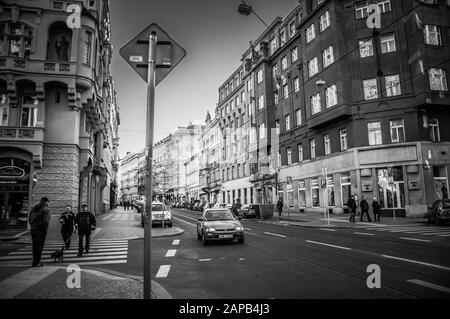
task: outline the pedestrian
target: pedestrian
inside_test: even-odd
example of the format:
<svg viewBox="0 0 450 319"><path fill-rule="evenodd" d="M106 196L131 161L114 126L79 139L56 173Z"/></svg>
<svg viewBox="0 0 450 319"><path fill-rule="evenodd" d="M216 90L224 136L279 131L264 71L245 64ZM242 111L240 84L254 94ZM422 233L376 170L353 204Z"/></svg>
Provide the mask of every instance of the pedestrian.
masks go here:
<svg viewBox="0 0 450 319"><path fill-rule="evenodd" d="M372 206L373 210L374 218L375 221L380 221L381 211L381 207L376 197L373 198Z"/></svg>
<svg viewBox="0 0 450 319"><path fill-rule="evenodd" d="M33 258L32 267L41 267L42 265L41 258L43 250L51 216L48 209L48 205L49 201L47 197L42 197L40 201L37 205L33 207L29 215L30 231L32 239L32 246Z"/></svg>
<svg viewBox="0 0 450 319"><path fill-rule="evenodd" d="M441 190L443 195L442 199L443 198L444 199L448 199L448 191L444 181L442 184Z"/></svg>
<svg viewBox="0 0 450 319"><path fill-rule="evenodd" d="M238 219L239 215L238 211L242 206L240 202L240 199L237 199L233 205L232 207L232 211L233 213Z"/></svg>
<svg viewBox="0 0 450 319"><path fill-rule="evenodd" d="M350 212L350 222L352 222L356 223L355 219L356 213L356 203L354 195L351 195L347 202L347 207L349 208Z"/></svg>
<svg viewBox="0 0 450 319"><path fill-rule="evenodd" d="M361 214L360 221L362 222L364 218L364 215L367 214L368 221L371 222L371 219L369 213L369 205L367 201L366 201L364 196L362 196L362 199L360 203L361 210Z"/></svg>
<svg viewBox="0 0 450 319"><path fill-rule="evenodd" d="M75 218L75 223L78 229L79 240L78 255L76 256L81 257L83 254L83 240L85 236L86 238L85 253L89 253L90 242L90 238L91 232L95 230L96 226L96 221L94 215L88 210L88 206L84 203L82 206L82 211L77 214Z"/></svg>
<svg viewBox="0 0 450 319"><path fill-rule="evenodd" d="M281 215L283 207L283 202L281 198L280 197L276 205L277 210L278 208L279 215L281 218Z"/></svg>
<svg viewBox="0 0 450 319"><path fill-rule="evenodd" d="M74 227L74 223L75 215L72 211L72 207L68 204L65 211L64 211L58 221L62 224L61 228L61 232L64 243L66 249L70 248L72 234L73 234Z"/></svg>

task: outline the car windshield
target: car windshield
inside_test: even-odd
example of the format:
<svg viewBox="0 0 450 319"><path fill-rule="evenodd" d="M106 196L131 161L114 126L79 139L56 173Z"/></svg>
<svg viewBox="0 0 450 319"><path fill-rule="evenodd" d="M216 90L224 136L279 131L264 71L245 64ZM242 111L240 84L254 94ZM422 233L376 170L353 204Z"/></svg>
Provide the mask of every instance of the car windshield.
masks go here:
<svg viewBox="0 0 450 319"><path fill-rule="evenodd" d="M164 211L163 206L162 204L152 204L152 211Z"/></svg>
<svg viewBox="0 0 450 319"><path fill-rule="evenodd" d="M235 219L233 215L230 211L226 210L219 210L215 211L211 211L206 213L205 215L205 219L208 221L230 220L234 220Z"/></svg>

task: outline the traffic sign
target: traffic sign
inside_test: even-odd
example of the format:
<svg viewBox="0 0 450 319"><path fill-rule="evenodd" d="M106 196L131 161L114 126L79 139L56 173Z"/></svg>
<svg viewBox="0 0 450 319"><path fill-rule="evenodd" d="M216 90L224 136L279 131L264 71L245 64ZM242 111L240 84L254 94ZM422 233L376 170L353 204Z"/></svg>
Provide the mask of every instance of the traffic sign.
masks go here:
<svg viewBox="0 0 450 319"><path fill-rule="evenodd" d="M119 53L136 72L147 82L148 80L149 42L149 36L152 32L156 33L157 40L156 53L156 58L155 85L162 81L168 74L186 55L186 51L176 42L160 27L157 24L153 23L120 49Z"/></svg>

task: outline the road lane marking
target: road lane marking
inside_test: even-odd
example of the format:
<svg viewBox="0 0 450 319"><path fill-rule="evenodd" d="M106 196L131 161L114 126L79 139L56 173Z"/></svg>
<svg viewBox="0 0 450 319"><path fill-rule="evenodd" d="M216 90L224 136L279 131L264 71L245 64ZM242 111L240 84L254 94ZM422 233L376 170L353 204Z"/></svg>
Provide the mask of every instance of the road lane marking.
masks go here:
<svg viewBox="0 0 450 319"><path fill-rule="evenodd" d="M425 233L420 234L423 235L428 236L433 235L445 235L449 234L448 232L444 232L440 231L442 232Z"/></svg>
<svg viewBox="0 0 450 319"><path fill-rule="evenodd" d="M441 237L446 237L450 236L450 234L446 234L444 235L437 235Z"/></svg>
<svg viewBox="0 0 450 319"><path fill-rule="evenodd" d="M337 230L333 229L321 228L318 229L322 230L335 232Z"/></svg>
<svg viewBox="0 0 450 319"><path fill-rule="evenodd" d="M264 232L265 234L279 237L284 238L288 237L286 236L274 233L268 232Z"/></svg>
<svg viewBox="0 0 450 319"><path fill-rule="evenodd" d="M318 242L314 241L306 240L306 242L312 243L316 244L321 245L332 247L345 250L352 250L351 248L339 246L329 244L325 243Z"/></svg>
<svg viewBox="0 0 450 319"><path fill-rule="evenodd" d="M397 257L393 256L386 255L382 255L382 257L404 261L413 263L420 264L426 266L438 268L443 270L450 271L450 268L444 266L427 263L413 260L402 258Z"/></svg>
<svg viewBox="0 0 450 319"><path fill-rule="evenodd" d="M429 288L445 292L446 293L450 293L450 288L449 288L439 285L427 282L417 279L413 279L411 280L407 280L408 282L419 285Z"/></svg>
<svg viewBox="0 0 450 319"><path fill-rule="evenodd" d="M179 216L183 216L181 217L189 219L196 221L198 221L198 219L196 218L186 216L182 215ZM176 218L180 219L180 218L178 215Z"/></svg>
<svg viewBox="0 0 450 319"><path fill-rule="evenodd" d="M171 266L172 265L161 265L156 275L156 278L166 278L168 276Z"/></svg>
<svg viewBox="0 0 450 319"><path fill-rule="evenodd" d="M211 261L211 259L198 259L199 262Z"/></svg>
<svg viewBox="0 0 450 319"><path fill-rule="evenodd" d="M21 272L11 277L0 282L0 299L10 299L18 295L30 287L31 287L55 272L60 269L55 267L37 267L35 268L31 268Z"/></svg>
<svg viewBox="0 0 450 319"><path fill-rule="evenodd" d="M245 230L253 230L250 228L244 227Z"/></svg>
<svg viewBox="0 0 450 319"><path fill-rule="evenodd" d="M175 249L170 249L172 250L168 250L165 256L166 257L174 257L176 253L177 250Z"/></svg>
<svg viewBox="0 0 450 319"><path fill-rule="evenodd" d="M371 236L375 236L375 234L369 233L355 232L353 233L355 234L362 235Z"/></svg>
<svg viewBox="0 0 450 319"><path fill-rule="evenodd" d="M172 245L179 245L180 241L181 240L175 239L177 240L173 240Z"/></svg>
<svg viewBox="0 0 450 319"><path fill-rule="evenodd" d="M190 225L196 227L196 225L183 220L177 217L172 217L175 219Z"/></svg>
<svg viewBox="0 0 450 319"><path fill-rule="evenodd" d="M426 242L431 242L431 240L427 240L414 238L400 237L400 239L413 241Z"/></svg>

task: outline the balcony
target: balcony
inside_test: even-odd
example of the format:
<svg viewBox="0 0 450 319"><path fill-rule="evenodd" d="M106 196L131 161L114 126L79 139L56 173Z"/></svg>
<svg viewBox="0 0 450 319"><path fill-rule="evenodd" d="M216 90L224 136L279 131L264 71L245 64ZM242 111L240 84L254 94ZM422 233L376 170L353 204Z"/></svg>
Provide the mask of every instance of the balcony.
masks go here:
<svg viewBox="0 0 450 319"><path fill-rule="evenodd" d="M26 142L42 142L44 139L44 127L0 127L0 141L5 141Z"/></svg>
<svg viewBox="0 0 450 319"><path fill-rule="evenodd" d="M309 128L313 129L317 129L330 123L340 119L352 116L352 111L350 105L339 105L341 106L336 106L321 112L311 117L307 123Z"/></svg>
<svg viewBox="0 0 450 319"><path fill-rule="evenodd" d="M50 75L75 75L76 71L76 63L66 62L59 62L36 60L30 60L21 58L13 57L2 57L0 60L0 70L14 70L25 71L29 73L42 73Z"/></svg>

